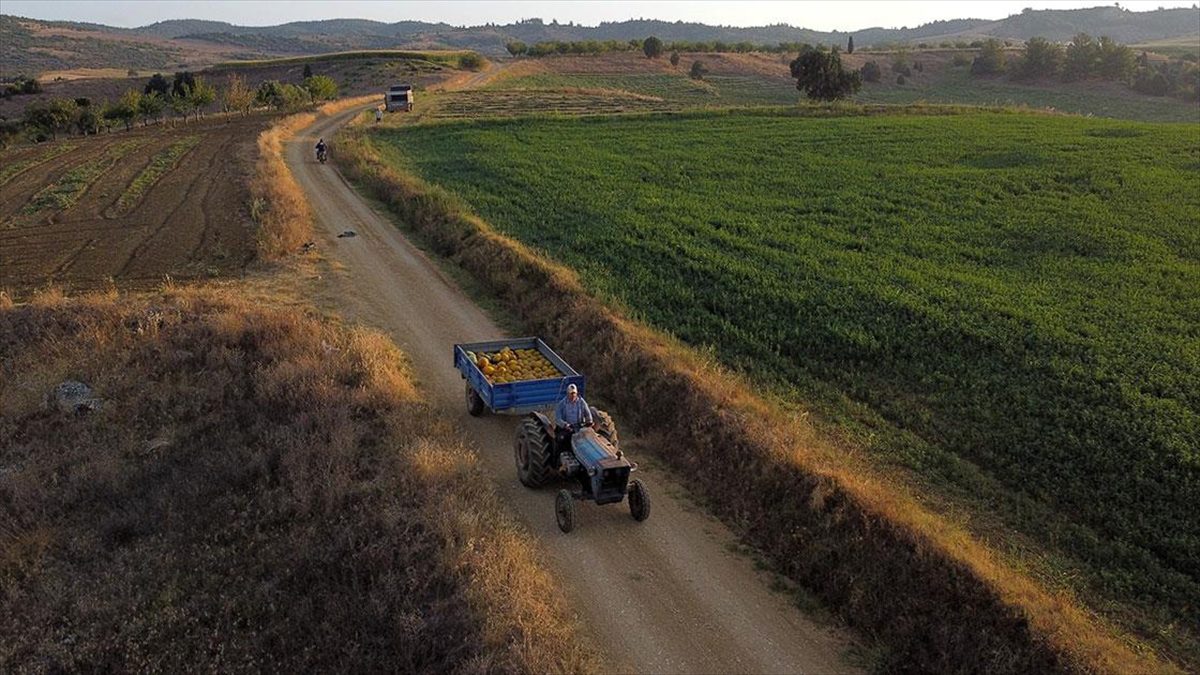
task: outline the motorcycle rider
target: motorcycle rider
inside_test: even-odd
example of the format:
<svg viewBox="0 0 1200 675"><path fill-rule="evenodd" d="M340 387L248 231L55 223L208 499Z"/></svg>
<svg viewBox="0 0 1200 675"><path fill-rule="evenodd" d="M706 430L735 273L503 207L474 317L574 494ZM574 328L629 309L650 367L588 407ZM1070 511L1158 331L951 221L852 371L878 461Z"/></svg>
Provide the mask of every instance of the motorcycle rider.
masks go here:
<svg viewBox="0 0 1200 675"><path fill-rule="evenodd" d="M323 138L320 138L318 142L315 147L318 160L327 152L327 146Z"/></svg>
<svg viewBox="0 0 1200 675"><path fill-rule="evenodd" d="M555 409L555 426L556 444L560 451L569 446L571 436L582 427L592 425L593 421L591 410L587 402L579 396L577 386L573 383L568 385L566 397L560 400Z"/></svg>

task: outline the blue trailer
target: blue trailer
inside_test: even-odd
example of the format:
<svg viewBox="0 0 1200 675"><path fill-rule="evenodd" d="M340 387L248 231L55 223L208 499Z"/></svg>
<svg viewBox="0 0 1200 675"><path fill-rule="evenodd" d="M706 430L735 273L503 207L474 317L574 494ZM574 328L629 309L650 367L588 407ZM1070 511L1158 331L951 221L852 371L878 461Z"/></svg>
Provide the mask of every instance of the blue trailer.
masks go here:
<svg viewBox="0 0 1200 675"><path fill-rule="evenodd" d="M585 378L575 370L537 337L526 337L473 343L455 344L453 350L454 365L466 381L466 399L468 412L474 416L481 416L486 410L495 413L521 414L551 408L565 396L568 385L573 384L577 386L580 396L584 396ZM558 370L560 377L527 380L505 383L492 383L473 360L468 357L467 352L479 354L497 352L506 347L512 350L535 349Z"/></svg>

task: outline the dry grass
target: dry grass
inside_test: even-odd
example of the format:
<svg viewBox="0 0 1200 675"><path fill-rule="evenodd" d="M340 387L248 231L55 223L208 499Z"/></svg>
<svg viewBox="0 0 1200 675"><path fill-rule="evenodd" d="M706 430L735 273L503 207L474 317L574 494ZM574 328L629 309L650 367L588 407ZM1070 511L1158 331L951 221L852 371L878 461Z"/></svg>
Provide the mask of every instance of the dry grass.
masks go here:
<svg viewBox="0 0 1200 675"><path fill-rule="evenodd" d="M671 440L660 444L665 459L705 496L717 514L764 551L787 575L816 590L854 626L888 645L890 668L942 671L1026 672L1160 672L1172 669L1150 654L1136 654L1097 619L1085 614L1069 598L1051 594L1019 572L1005 567L996 555L962 529L932 513L856 460L853 449L840 447L760 399L746 383L680 345L629 320L586 293L573 272L553 264L522 245L496 233L452 195L384 163L362 135L350 135L340 141L338 160L346 174L369 188L422 234L439 253L453 257L521 319L530 331L553 339L556 347L590 375L641 433Z"/></svg>
<svg viewBox="0 0 1200 675"><path fill-rule="evenodd" d="M168 289L149 296L94 295L71 300L52 288L17 306L0 297L0 545L0 671L232 671L561 672L594 669L527 535L506 516L471 453L422 402L399 351L378 333L345 329L293 310L274 310L229 291ZM86 415L65 414L42 404L47 391L67 377L88 382L104 403Z"/></svg>

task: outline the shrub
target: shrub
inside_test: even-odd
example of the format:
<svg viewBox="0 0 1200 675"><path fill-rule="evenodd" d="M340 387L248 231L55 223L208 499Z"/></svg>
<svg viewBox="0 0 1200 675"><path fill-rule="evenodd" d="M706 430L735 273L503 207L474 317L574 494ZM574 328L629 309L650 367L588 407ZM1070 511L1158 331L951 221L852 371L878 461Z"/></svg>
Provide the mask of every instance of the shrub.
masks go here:
<svg viewBox="0 0 1200 675"><path fill-rule="evenodd" d="M528 50L526 43L519 41L513 41L506 43L506 49L510 55L516 57L525 54Z"/></svg>
<svg viewBox="0 0 1200 675"><path fill-rule="evenodd" d="M708 71L707 67L699 60L695 60L690 68L689 77L694 80L702 80Z"/></svg>
<svg viewBox="0 0 1200 675"><path fill-rule="evenodd" d="M645 55L649 58L658 58L663 52L664 47L662 40L654 36L651 36L643 41L642 45L642 49Z"/></svg>
<svg viewBox="0 0 1200 675"><path fill-rule="evenodd" d="M143 94L157 94L164 99L171 93L171 83L160 73L155 73L148 81L143 90Z"/></svg>
<svg viewBox="0 0 1200 675"><path fill-rule="evenodd" d="M906 81L905 75L901 74L897 76L896 80L896 84L898 85L902 85L906 84L907 79Z"/></svg>
<svg viewBox="0 0 1200 675"><path fill-rule="evenodd" d="M977 76L988 76L1002 73L1005 69L1005 55L1001 42L995 39L988 39L981 47L971 66L971 74Z"/></svg>
<svg viewBox="0 0 1200 675"><path fill-rule="evenodd" d="M971 64L971 58L964 54L956 54L952 60L952 65L956 67L962 67L967 66Z"/></svg>
<svg viewBox="0 0 1200 675"><path fill-rule="evenodd" d="M334 80L328 76L321 75L306 78L303 84L304 89L308 91L313 100L331 100L337 97L338 91L338 86Z"/></svg>
<svg viewBox="0 0 1200 675"><path fill-rule="evenodd" d="M485 62L482 56L475 52L468 52L459 58L459 67L466 70L470 70L474 71L479 70L484 66Z"/></svg>
<svg viewBox="0 0 1200 675"><path fill-rule="evenodd" d="M670 62L673 67L677 67L680 61L680 55L678 51L673 51L670 56Z"/></svg>
<svg viewBox="0 0 1200 675"><path fill-rule="evenodd" d="M313 77L313 72L310 64L306 63L304 66L302 73L302 77L306 80Z"/></svg>
<svg viewBox="0 0 1200 675"><path fill-rule="evenodd" d="M881 77L881 69L876 61L871 60L864 64L860 71L861 78L867 82L876 83L880 81Z"/></svg>

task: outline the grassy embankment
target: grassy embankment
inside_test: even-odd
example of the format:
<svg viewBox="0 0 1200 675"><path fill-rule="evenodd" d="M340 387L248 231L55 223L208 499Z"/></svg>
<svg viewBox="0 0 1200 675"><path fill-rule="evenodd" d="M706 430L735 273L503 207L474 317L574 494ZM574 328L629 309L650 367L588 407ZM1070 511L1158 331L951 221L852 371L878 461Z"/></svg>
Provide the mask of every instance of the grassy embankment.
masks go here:
<svg viewBox="0 0 1200 675"><path fill-rule="evenodd" d="M377 333L343 328L302 312L245 300L241 290L169 290L142 296L95 295L69 300L50 292L16 307L0 294L0 592L0 670L286 670L290 671L535 672L590 670L593 658L580 647L554 587L524 532L504 512L471 453L434 411L425 406L396 347ZM87 382L102 402L91 414L72 414L44 404L45 395L66 378Z"/></svg>
<svg viewBox="0 0 1200 675"><path fill-rule="evenodd" d="M869 117L817 121L761 115L436 125L378 136L384 150L362 135L341 140L339 160L349 174L382 197L440 253L450 255L496 293L529 329L549 337L585 369L642 433L663 435L663 456L709 498L711 507L769 554L781 570L814 588L852 623L889 645L891 664L920 668L1138 670L1162 668L1148 653L1137 658L1065 594L1048 591L1012 567L1004 552L983 547L957 519L937 515L868 467L880 463L928 469L925 479L956 489L959 477L1048 510L1038 499L1002 484L978 454L955 454L961 448L886 415L921 408L927 419L952 420L964 398L947 410L939 406L956 395L938 373L961 368L968 378L991 373L995 344L1010 338L1005 323L990 342L963 330L989 327L990 311L961 327L947 319L969 317L975 294L998 283L938 269L986 237L986 228L967 228L961 245L934 215L965 203L941 193L978 189L964 162L977 160L1018 169L965 202L976 210L1004 204L1012 188L1036 196L1037 186L1021 180L1022 157L998 149L976 154L980 124L1011 132L1055 119L1018 115L925 118ZM802 418L766 404L739 378L712 364L718 358L796 400L810 395L820 411L855 428L854 442L876 440L870 461L814 431ZM905 380L886 363L920 370L922 350L946 361L913 383L904 407L874 409L833 376L841 370L866 391L903 392ZM596 295L693 343L718 347L703 357L629 321ZM467 200L496 224L578 269L585 282L471 215ZM872 280L905 277L897 291L871 297ZM467 202L402 170L410 167L461 191ZM1111 149L1114 124L1097 123L1102 132L1085 138ZM895 223L916 208L932 210L905 229ZM904 269L939 247L938 265ZM920 162L911 155L925 144L943 156ZM954 146L941 129L946 125L966 125ZM985 302L1005 317L1001 294L990 293ZM968 415L956 429L975 431L980 420ZM1176 528L1177 508L1159 520ZM800 388L789 393L783 383L795 375ZM919 272L932 273L933 287L922 286ZM1048 400L1063 403L1053 381ZM1030 428L1041 429L1046 419L1036 414ZM909 449L888 455L896 442Z"/></svg>
<svg viewBox="0 0 1200 675"><path fill-rule="evenodd" d="M376 136L388 159L454 191L496 227L579 271L588 290L698 348L790 401L848 428L878 464L897 468L989 540L999 541L1049 585L1075 593L1159 648L1191 662L1200 661L1195 631L1200 584L1194 563L1200 551L1195 508L1200 467L1200 354L1196 350L1200 256L1200 196L1194 188L1200 157L1195 128L1022 115L846 118L815 121L757 115L584 121L524 121L420 127Z"/></svg>

